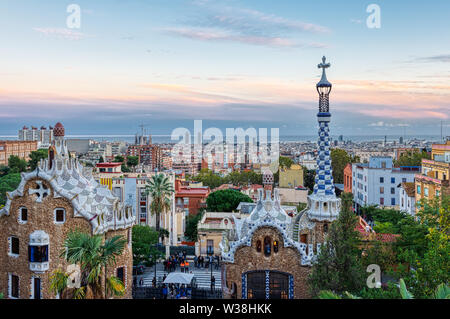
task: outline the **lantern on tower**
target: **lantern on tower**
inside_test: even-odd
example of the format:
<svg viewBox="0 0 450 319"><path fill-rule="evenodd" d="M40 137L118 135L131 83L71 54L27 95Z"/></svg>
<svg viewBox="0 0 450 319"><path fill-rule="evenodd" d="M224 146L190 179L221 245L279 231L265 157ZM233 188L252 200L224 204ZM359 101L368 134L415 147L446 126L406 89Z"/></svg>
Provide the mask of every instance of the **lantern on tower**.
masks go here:
<svg viewBox="0 0 450 319"><path fill-rule="evenodd" d="M332 87L332 85L327 79L325 70L331 66L330 63L326 63L326 58L327 57L323 56L322 61L322 63L318 65L318 68L322 68L323 71L322 74L321 80L317 83L316 88L319 94L320 99L319 108L319 112L324 113L325 113L329 111L329 95L331 91Z"/></svg>

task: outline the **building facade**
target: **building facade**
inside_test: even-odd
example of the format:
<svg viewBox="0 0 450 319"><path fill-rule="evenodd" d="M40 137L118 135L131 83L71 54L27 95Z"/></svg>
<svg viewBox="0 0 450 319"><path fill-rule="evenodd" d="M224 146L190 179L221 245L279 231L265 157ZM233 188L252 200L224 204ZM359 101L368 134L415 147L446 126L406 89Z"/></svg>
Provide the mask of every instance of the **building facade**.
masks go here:
<svg viewBox="0 0 450 319"><path fill-rule="evenodd" d="M10 156L16 156L28 162L30 153L37 150L37 141L19 141L5 140L0 142L0 165L8 166L8 161Z"/></svg>
<svg viewBox="0 0 450 319"><path fill-rule="evenodd" d="M7 202L4 208L0 210L0 267L2 271L0 277L0 291L9 299L48 299L59 298L50 289L50 276L54 270L69 272L77 265L70 265L60 256L66 236L71 231L77 229L92 235L97 234L106 239L120 234L128 242L122 254L116 258L116 264L108 267L108 276L113 275L118 276L124 283L126 290L124 298L131 298L132 270L131 228L134 223L134 219L128 206L121 205L116 197L106 188L98 184L92 177L89 170L85 169L77 160L70 158L64 138L64 127L57 123L52 145L49 149L49 157L41 162L35 171L22 174L21 183L15 191L7 194ZM71 278L78 282L81 278Z"/></svg>
<svg viewBox="0 0 450 319"><path fill-rule="evenodd" d="M303 170L301 166L297 164L292 164L290 168L280 168L279 173L279 187L282 188L295 188L299 186L303 186Z"/></svg>
<svg viewBox="0 0 450 319"><path fill-rule="evenodd" d="M352 164L350 163L348 163L344 169L344 192L347 192L352 193L353 176L352 173Z"/></svg>
<svg viewBox="0 0 450 319"><path fill-rule="evenodd" d="M402 183L397 187L401 188L399 190L400 202L399 200L400 207L400 211L404 212L414 217L416 209L415 204L415 183L409 182L404 182L406 183Z"/></svg>
<svg viewBox="0 0 450 319"><path fill-rule="evenodd" d="M352 164L352 173L353 179L352 190L354 197L355 209L359 211L360 207L375 205L382 207L400 207L399 198L400 200L398 184L408 182L414 182L414 178L421 168L417 167L393 167L393 162L391 157L371 157L368 163Z"/></svg>
<svg viewBox="0 0 450 319"><path fill-rule="evenodd" d="M415 199L417 203L423 199L431 200L437 197L441 197L444 193L449 195L450 165L450 139L444 144L432 144L432 151L431 160L422 159L422 168L420 174L415 175Z"/></svg>

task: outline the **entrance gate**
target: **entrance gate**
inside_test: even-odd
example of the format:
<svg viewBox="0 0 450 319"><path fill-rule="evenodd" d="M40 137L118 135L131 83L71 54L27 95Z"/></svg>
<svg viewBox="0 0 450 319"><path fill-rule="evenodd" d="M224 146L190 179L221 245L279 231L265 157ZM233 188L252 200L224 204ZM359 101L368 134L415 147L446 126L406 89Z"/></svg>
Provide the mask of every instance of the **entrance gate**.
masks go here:
<svg viewBox="0 0 450 319"><path fill-rule="evenodd" d="M242 276L242 299L293 299L293 277L291 274L275 271L266 270L264 271L255 271L244 273Z"/></svg>

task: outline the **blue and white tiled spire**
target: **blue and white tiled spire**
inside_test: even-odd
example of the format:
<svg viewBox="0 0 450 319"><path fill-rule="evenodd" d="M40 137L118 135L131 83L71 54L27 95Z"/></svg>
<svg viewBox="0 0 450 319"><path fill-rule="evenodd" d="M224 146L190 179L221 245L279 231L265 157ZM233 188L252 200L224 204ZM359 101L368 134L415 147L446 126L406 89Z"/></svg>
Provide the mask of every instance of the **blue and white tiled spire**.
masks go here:
<svg viewBox="0 0 450 319"><path fill-rule="evenodd" d="M313 194L308 197L309 207L308 214L311 219L324 220L332 221L336 218L340 210L340 199L336 198L332 173L332 167L330 151L330 146L329 125L331 118L331 114L329 111L329 95L333 86L327 79L325 70L330 67L330 63L326 63L326 58L322 57L322 63L317 66L323 70L321 80L317 83L316 87L319 94L319 112L317 115L319 126L319 130L317 166L314 189Z"/></svg>

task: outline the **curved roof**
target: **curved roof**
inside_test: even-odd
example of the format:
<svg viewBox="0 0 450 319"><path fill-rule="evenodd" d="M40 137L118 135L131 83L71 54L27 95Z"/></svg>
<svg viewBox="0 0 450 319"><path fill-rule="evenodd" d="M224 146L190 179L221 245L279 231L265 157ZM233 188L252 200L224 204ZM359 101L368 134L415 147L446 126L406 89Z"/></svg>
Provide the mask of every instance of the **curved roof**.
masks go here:
<svg viewBox="0 0 450 319"><path fill-rule="evenodd" d="M122 205L118 198L114 196L108 188L96 182L93 178L89 169L85 168L75 159L69 158L67 150L66 141L58 139L53 143L57 153L51 165L49 165L49 159L41 160L40 164L34 171L21 174L21 182L16 190L7 194L8 199L4 208L0 212L0 216L4 214L8 216L12 200L16 197L20 197L24 195L24 189L27 182L33 179L38 179L43 180L49 183L53 190L55 198L63 197L70 201L74 209L74 217L83 217L91 223L93 234L103 233L109 230L126 228L131 227L134 223L135 219L132 213L131 207Z"/></svg>

